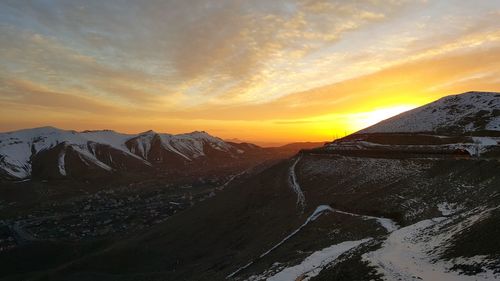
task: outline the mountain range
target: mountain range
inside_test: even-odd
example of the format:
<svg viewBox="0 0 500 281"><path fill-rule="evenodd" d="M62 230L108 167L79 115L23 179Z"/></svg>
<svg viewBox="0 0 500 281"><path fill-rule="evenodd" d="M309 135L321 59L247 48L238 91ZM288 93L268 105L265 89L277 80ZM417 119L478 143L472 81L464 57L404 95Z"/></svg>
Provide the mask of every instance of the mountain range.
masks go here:
<svg viewBox="0 0 500 281"><path fill-rule="evenodd" d="M232 170L238 169L243 166L250 166L267 159L292 155L302 148L310 148L311 144L297 144L295 148L289 146L273 148L264 148L248 143L238 143L225 141L202 131L174 135L149 131L137 134L124 134L109 130L79 132L58 129L51 126L4 133L0 133L0 175L5 178L16 179L37 178L42 179L67 177L78 178L98 177L117 173L136 172L182 172L186 173L205 172L227 169Z"/></svg>
<svg viewBox="0 0 500 281"><path fill-rule="evenodd" d="M62 198L59 192L76 183L72 181L44 181L10 182L1 188L3 231L0 223L0 280L229 280L268 281L413 280L500 280L500 127L500 93L469 92L448 97L391 118L348 136L313 148L305 147L298 153L240 169L222 181L194 186L174 185L166 187L162 181L145 181L105 184L98 191L78 182L79 192ZM51 151L54 169L61 176L58 158L65 151L94 164L85 153L91 153L99 161L115 170L115 153L145 166L167 171L163 163L173 158L185 168L202 158L210 167L212 155L222 155L225 163L241 158L259 148L251 145L212 141L208 135L199 132L178 137L147 133L122 138L96 137L112 133L74 132L75 139L62 144L47 137L39 143L38 136L9 141L14 147L34 146L22 159L32 157L31 170L22 166L9 166L10 175L17 173L23 177L35 174L37 158ZM11 194L19 190L37 193L29 205ZM89 148L99 142L107 152L106 156ZM65 174L71 174L71 169L65 157ZM9 156L10 165L18 158ZM113 162L109 161L110 150Z"/></svg>

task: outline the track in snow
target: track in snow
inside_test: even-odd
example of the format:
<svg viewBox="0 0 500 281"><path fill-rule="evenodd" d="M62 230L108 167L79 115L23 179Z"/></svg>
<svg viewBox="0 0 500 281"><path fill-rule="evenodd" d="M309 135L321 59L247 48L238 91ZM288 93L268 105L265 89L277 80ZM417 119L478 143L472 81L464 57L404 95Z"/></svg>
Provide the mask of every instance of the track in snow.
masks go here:
<svg viewBox="0 0 500 281"><path fill-rule="evenodd" d="M224 189L237 178L247 173L248 170L250 170L251 169L247 169L247 170L245 170L240 173L233 175L223 184L215 188L218 190L222 190Z"/></svg>
<svg viewBox="0 0 500 281"><path fill-rule="evenodd" d="M399 228L395 222L387 218L369 216L346 212L335 209L327 205L319 205L316 209L307 219L303 224L271 248L262 254L256 259L239 268L227 276L226 279L230 279L251 266L257 261L263 258L290 239L311 222L317 219L321 215L326 212L336 213L359 217L365 220L369 220L371 219L375 220L390 233L398 229ZM302 156L300 153L299 155L289 169L289 182L292 189L297 195L297 204L303 212L306 204L305 201L305 197L298 181L295 170L297 163L301 160ZM315 270L319 272L319 268L314 266L309 271ZM355 241L346 241L347 245L347 242L357 242ZM359 243L367 242L363 240ZM354 247L359 245L350 245L353 247ZM318 256L321 251L318 251ZM336 259L334 258L330 262Z"/></svg>
<svg viewBox="0 0 500 281"><path fill-rule="evenodd" d="M354 241L346 241L333 245L315 252L310 255L299 264L294 266L288 267L283 269L274 275L266 279L266 281L271 281L308 280L318 275L325 267L329 266L337 260L342 255L372 240L372 238L365 238L365 239Z"/></svg>
<svg viewBox="0 0 500 281"><path fill-rule="evenodd" d="M282 245L299 232L310 223L315 220L323 214L327 212L343 214L352 216L359 217L366 220L371 219L375 220L390 233L398 229L397 224L393 221L389 219L385 218L369 216L346 212L334 209L327 205L319 205L316 209L307 219L301 226L288 235L275 245L255 259L246 264L227 276L226 279L232 278L255 263L257 261L263 258ZM316 271L319 269L315 267Z"/></svg>
<svg viewBox="0 0 500 281"><path fill-rule="evenodd" d="M302 159L302 154L299 155L294 162L290 167L289 172L289 182L292 189L297 195L297 204L301 209L303 211L306 205L304 193L303 192L298 181L295 170L298 163ZM371 219L375 220L390 233L398 229L397 223L390 219L386 218L370 216L357 214L334 209L328 206L331 210L333 212L352 216L359 217L365 220Z"/></svg>
<svg viewBox="0 0 500 281"><path fill-rule="evenodd" d="M289 173L289 182L290 186L297 196L297 203L296 203L301 209L303 212L306 204L304 194L298 182L295 170L295 168L297 164L301 159L302 155L300 153L299 155L292 165L290 166Z"/></svg>
<svg viewBox="0 0 500 281"><path fill-rule="evenodd" d="M326 212L331 212L335 211L329 206L325 205L319 205L316 209L307 219L303 224L271 248L262 254L256 259L251 261L245 265L239 268L235 271L227 276L226 279L232 278L242 271L246 269L252 265L257 261L263 258L277 248L283 244L292 237L294 236L301 230L311 222L315 220L319 217Z"/></svg>
<svg viewBox="0 0 500 281"><path fill-rule="evenodd" d="M365 220L376 220L381 226L385 228L388 233L392 233L392 232L397 230L399 227L396 222L390 219L381 217L377 217L352 213L339 210L335 209L331 209L333 210L333 212L347 215L352 216L359 217Z"/></svg>

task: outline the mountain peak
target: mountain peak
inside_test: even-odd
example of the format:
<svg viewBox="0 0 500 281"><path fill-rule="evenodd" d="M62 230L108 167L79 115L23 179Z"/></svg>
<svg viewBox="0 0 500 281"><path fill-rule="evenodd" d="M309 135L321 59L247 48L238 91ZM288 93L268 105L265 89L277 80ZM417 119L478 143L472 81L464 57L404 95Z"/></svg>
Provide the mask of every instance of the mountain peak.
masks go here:
<svg viewBox="0 0 500 281"><path fill-rule="evenodd" d="M215 139L219 140L219 138L211 135L205 131L192 131L192 132L180 134L178 134L175 136L182 137L186 137L200 139L206 139L215 140Z"/></svg>
<svg viewBox="0 0 500 281"><path fill-rule="evenodd" d="M186 134L193 135L211 135L209 134L205 131L201 130L203 131L194 130L196 131L193 131L189 133Z"/></svg>
<svg viewBox="0 0 500 281"><path fill-rule="evenodd" d="M449 133L461 133L477 131L500 131L500 93L494 92L487 92L472 91L461 94L446 96L436 101L398 115L378 123L357 133L428 133L439 132L444 134Z"/></svg>
<svg viewBox="0 0 500 281"><path fill-rule="evenodd" d="M158 133L156 132L155 131L150 129L150 130L145 131L138 134L139 135L153 135Z"/></svg>
<svg viewBox="0 0 500 281"><path fill-rule="evenodd" d="M455 102L458 100L473 102L475 101L473 100L485 99L487 100L496 99L500 98L500 94L499 92L477 91L467 91L469 92L459 93L461 94L449 95L444 97L434 102L444 101L448 101Z"/></svg>
<svg viewBox="0 0 500 281"><path fill-rule="evenodd" d="M465 92L461 94L458 94L458 95L473 94L500 94L499 92L482 91L467 91L469 92Z"/></svg>
<svg viewBox="0 0 500 281"><path fill-rule="evenodd" d="M92 133L107 132L116 133L116 131L109 129L102 129L100 130L85 130L80 132L83 133Z"/></svg>
<svg viewBox="0 0 500 281"><path fill-rule="evenodd" d="M53 126L47 125L49 126L44 126L32 128L32 130L63 130L58 128L57 128ZM26 129L29 130L31 129Z"/></svg>

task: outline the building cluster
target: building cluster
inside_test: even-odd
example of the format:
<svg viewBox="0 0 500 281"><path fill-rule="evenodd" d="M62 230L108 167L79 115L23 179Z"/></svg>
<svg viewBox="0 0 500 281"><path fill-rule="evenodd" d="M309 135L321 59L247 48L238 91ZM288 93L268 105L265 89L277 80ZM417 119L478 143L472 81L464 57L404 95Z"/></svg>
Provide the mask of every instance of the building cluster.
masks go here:
<svg viewBox="0 0 500 281"><path fill-rule="evenodd" d="M128 187L123 188L102 190L98 192L59 203L51 203L32 212L28 215L0 221L0 251L8 250L20 245L35 241L74 241L103 238L123 235L142 230L156 224L163 222L173 215L199 202L215 195L213 187L201 187L184 186L175 188L164 188L144 190L140 190Z"/></svg>

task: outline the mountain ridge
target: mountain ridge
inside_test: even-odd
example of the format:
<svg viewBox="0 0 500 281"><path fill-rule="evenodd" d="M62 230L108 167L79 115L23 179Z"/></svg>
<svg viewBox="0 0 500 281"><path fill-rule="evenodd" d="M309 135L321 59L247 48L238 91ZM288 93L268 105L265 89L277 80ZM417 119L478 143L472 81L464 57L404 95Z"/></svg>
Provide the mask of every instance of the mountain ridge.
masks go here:
<svg viewBox="0 0 500 281"><path fill-rule="evenodd" d="M492 92L471 91L460 94L445 96L433 102L389 118L369 127L359 131L353 134L378 133L454 133L466 133L478 131L500 131L500 92Z"/></svg>
<svg viewBox="0 0 500 281"><path fill-rule="evenodd" d="M37 167L53 170L50 174L41 177L57 176L57 170L59 171L59 176L68 176L64 168L69 162L64 160L68 156L73 159L73 165L84 166L110 171L130 168L131 166L145 168L162 164L169 167L181 167L186 166L188 162L221 162L242 159L250 154L263 153L260 147L227 142L204 131L195 131L188 133L176 134L158 133L151 130L137 134L125 134L110 130L88 130L79 132L72 130L64 130L49 126L0 133L0 173L12 178L22 179L31 177L33 173L32 169L34 163L38 163ZM40 158L44 155L44 159L40 165ZM52 150L57 150L57 153L48 153ZM57 169L52 169L57 162ZM120 158L119 163L113 162Z"/></svg>

